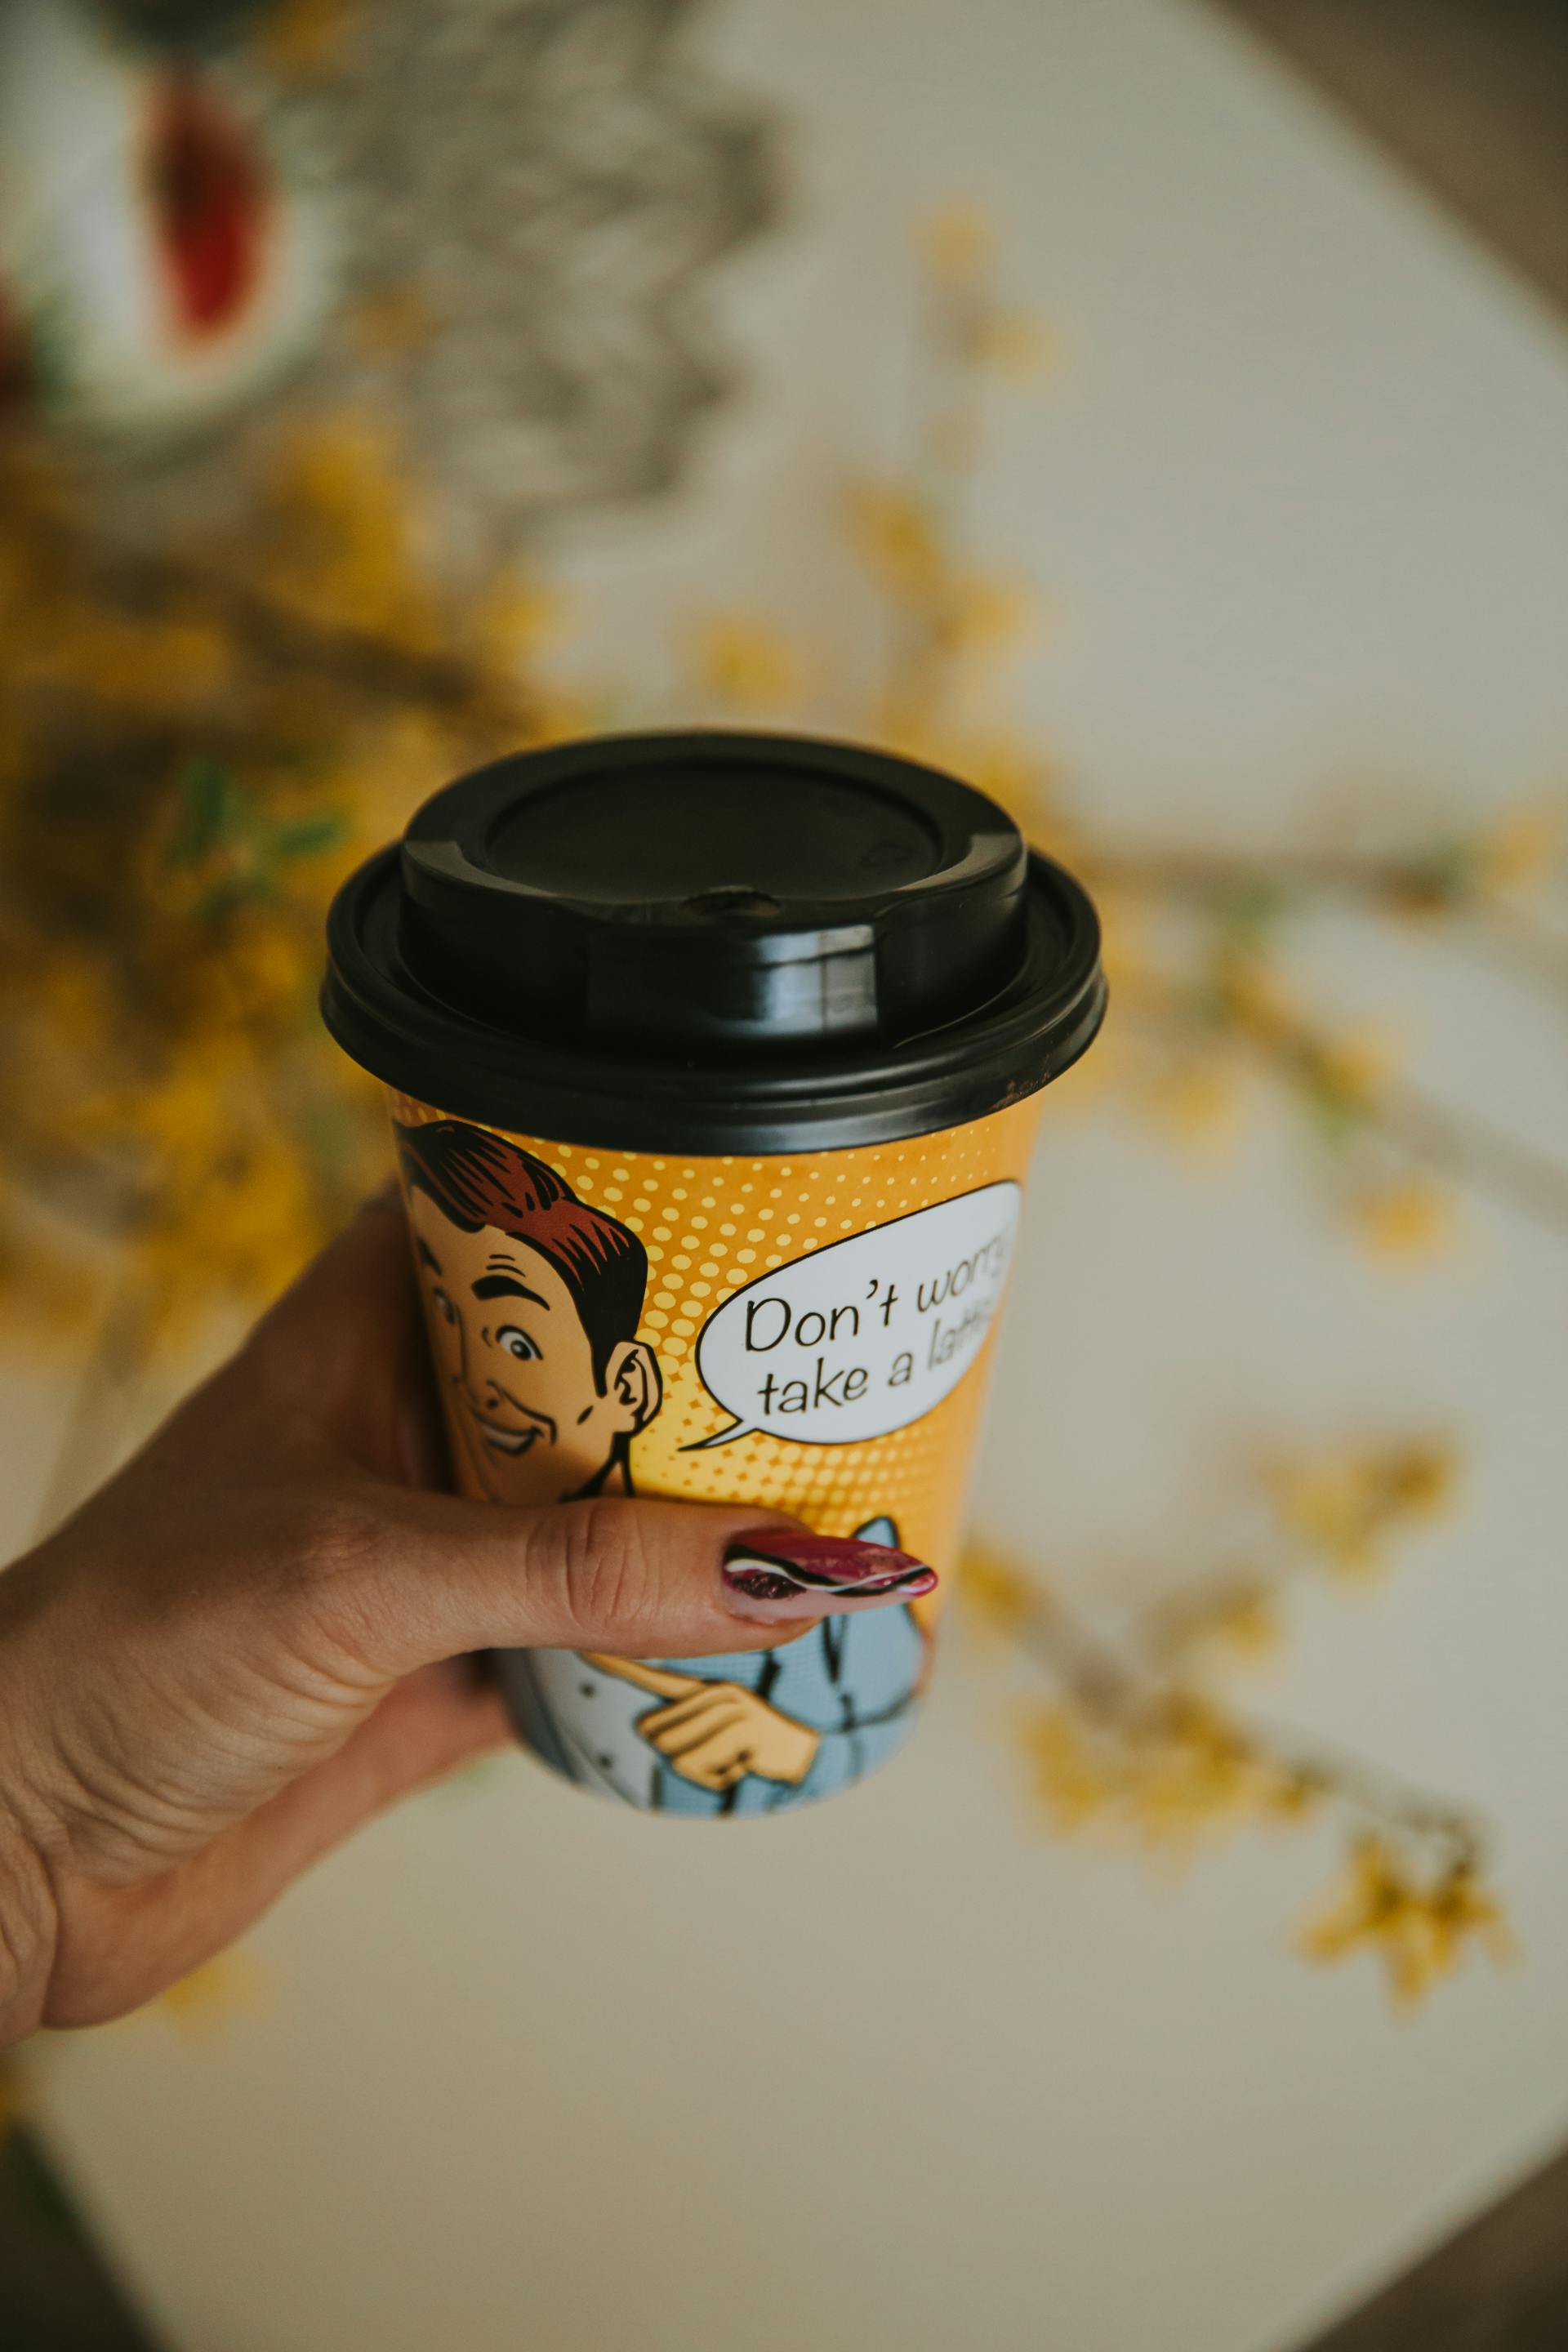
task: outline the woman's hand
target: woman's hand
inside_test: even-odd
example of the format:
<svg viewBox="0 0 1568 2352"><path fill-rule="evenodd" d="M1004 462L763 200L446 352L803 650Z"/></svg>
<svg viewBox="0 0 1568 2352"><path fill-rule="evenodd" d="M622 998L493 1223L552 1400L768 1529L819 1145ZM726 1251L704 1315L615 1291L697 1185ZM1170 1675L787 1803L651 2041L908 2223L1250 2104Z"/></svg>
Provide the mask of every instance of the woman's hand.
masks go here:
<svg viewBox="0 0 1568 2352"><path fill-rule="evenodd" d="M763 1627L731 1613L720 1573L726 1543L779 1516L742 1508L604 1499L531 1511L468 1502L438 1491L443 1465L400 1211L373 1202L267 1317L240 1352L182 1407L138 1456L60 1530L0 1578L0 2045L37 2028L99 2022L143 2002L227 1942L321 1853L376 1810L509 1736L498 1697L463 1653L510 1644L681 1656L769 1647L805 1626Z"/></svg>

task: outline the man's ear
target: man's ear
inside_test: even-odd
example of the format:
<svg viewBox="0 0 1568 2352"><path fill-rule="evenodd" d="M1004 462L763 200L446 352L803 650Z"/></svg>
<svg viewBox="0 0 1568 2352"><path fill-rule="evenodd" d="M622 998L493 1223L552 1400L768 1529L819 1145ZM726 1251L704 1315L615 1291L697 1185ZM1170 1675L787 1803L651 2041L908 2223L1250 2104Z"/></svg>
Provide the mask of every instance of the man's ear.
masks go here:
<svg viewBox="0 0 1568 2352"><path fill-rule="evenodd" d="M636 1434L658 1414L662 1402L662 1381L656 1354L644 1342L622 1342L615 1350L609 1363L606 1388L620 1409L617 1419L627 1434Z"/></svg>

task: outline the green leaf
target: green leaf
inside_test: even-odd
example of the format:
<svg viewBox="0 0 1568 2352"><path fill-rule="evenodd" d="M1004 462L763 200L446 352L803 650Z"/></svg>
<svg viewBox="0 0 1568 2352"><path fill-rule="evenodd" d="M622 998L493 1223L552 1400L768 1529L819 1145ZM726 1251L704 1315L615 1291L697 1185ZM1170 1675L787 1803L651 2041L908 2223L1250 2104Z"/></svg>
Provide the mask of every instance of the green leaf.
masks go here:
<svg viewBox="0 0 1568 2352"><path fill-rule="evenodd" d="M1208 911L1223 932L1232 938L1250 941L1258 940L1277 923L1289 906L1289 892L1270 876L1260 872L1234 875L1215 885L1205 896Z"/></svg>
<svg viewBox="0 0 1568 2352"><path fill-rule="evenodd" d="M1345 1089L1309 1077L1301 1087L1300 1103L1309 1122L1321 1142L1333 1151L1343 1151L1367 1125L1367 1115L1364 1106Z"/></svg>
<svg viewBox="0 0 1568 2352"><path fill-rule="evenodd" d="M292 821L278 826L271 835L270 847L276 856L283 860L292 860L319 855L334 846L344 837L347 828L347 817L339 811L325 811L314 815Z"/></svg>
<svg viewBox="0 0 1568 2352"><path fill-rule="evenodd" d="M175 868L195 865L243 828L243 802L230 772L215 761L200 760L190 762L178 779L181 814L168 854L168 865Z"/></svg>
<svg viewBox="0 0 1568 2352"><path fill-rule="evenodd" d="M271 877L253 870L249 874L228 876L207 889L190 909L195 922L216 926L243 908L275 900L279 892Z"/></svg>

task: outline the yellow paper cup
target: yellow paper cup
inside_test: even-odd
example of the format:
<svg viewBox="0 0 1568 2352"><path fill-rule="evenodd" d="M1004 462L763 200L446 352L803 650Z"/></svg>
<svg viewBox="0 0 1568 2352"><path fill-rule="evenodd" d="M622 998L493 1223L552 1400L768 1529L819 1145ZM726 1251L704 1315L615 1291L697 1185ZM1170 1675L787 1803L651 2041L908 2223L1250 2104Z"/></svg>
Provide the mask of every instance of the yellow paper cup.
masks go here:
<svg viewBox="0 0 1568 2352"><path fill-rule="evenodd" d="M457 1482L469 1495L530 1507L612 1491L755 1504L952 1566L989 1347L1016 1242L1040 1087L1090 1042L1104 1008L1092 908L1068 877L1028 855L1005 814L957 782L875 753L775 737L664 736L586 743L507 761L447 789L416 816L402 846L363 867L334 907L325 1016L349 1051L384 1079ZM722 1815L780 1811L849 1786L902 1744L930 1670L936 1599L834 1618L777 1649L698 1659L616 1660L549 1651L500 1653L498 1667L521 1738L571 1780L647 1810ZM707 1682L731 1685L758 1717L757 1768L720 1788L659 1752L638 1727Z"/></svg>

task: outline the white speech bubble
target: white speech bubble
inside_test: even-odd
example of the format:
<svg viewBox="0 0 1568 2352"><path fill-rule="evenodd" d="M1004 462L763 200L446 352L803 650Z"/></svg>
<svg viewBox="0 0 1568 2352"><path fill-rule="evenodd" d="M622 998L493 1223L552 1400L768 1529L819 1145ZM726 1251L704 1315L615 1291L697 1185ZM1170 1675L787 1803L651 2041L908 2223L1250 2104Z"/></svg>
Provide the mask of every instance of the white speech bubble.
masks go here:
<svg viewBox="0 0 1568 2352"><path fill-rule="evenodd" d="M822 1249L754 1280L719 1307L699 1334L696 1366L706 1388L734 1418L733 1424L682 1451L722 1444L756 1431L806 1445L852 1444L888 1434L921 1418L951 1393L984 1344L1002 1297L1017 1226L1021 1187L1006 1180L940 1202Z"/></svg>

